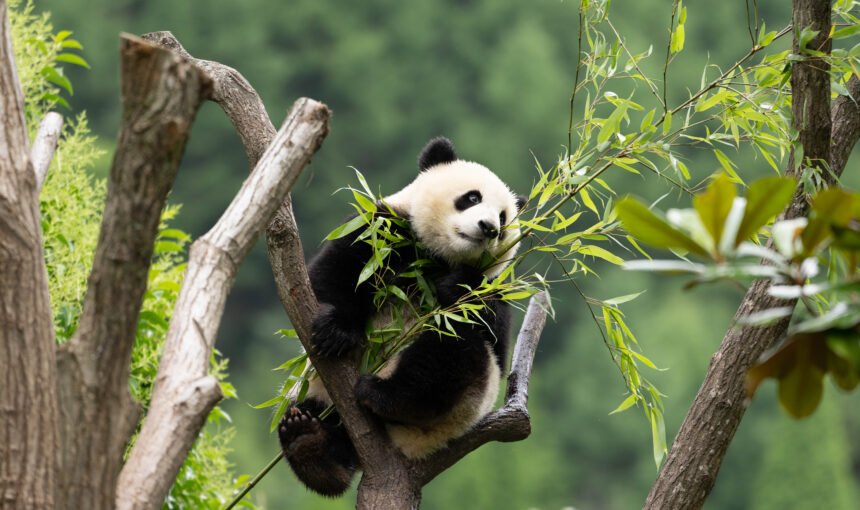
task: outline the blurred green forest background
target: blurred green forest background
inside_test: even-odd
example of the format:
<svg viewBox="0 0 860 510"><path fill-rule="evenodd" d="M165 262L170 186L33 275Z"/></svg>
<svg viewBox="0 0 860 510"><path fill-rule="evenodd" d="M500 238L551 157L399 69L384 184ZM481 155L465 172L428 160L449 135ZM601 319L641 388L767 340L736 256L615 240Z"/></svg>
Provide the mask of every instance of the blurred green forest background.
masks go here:
<svg viewBox="0 0 860 510"><path fill-rule="evenodd" d="M432 2L305 0L279 2L272 0L36 0L37 10L50 11L55 27L71 30L84 45L92 70L68 70L75 87L72 109L86 111L105 148L111 151L119 121L118 34L171 30L194 56L230 64L244 74L260 93L277 127L295 98L305 95L325 102L335 111L331 133L292 195L306 251L311 256L324 236L350 212L349 195L332 193L354 181L353 165L384 193L393 193L416 175L415 154L429 138L443 133L453 139L463 157L485 163L519 191L527 192L535 177L535 159L551 167L567 140L568 103L576 66L578 1L448 0ZM433 482L424 493L424 509L488 508L513 509L630 509L640 507L655 476L649 427L638 410L607 415L623 399L625 388L582 301L570 284L552 288L557 318L546 330L537 357L531 395L534 434L523 443L486 445ZM829 388L823 407L811 418L797 423L778 411L772 384L760 391L739 430L706 509L857 509L860 472L860 410L856 396L844 396ZM664 370L648 375L665 394L667 435L671 442L742 294L719 286L683 292L680 280L656 278L601 266L601 277L580 280L586 293L602 299L648 290L624 309L645 352ZM277 299L265 253L260 243L241 269L224 316L217 346L230 360L230 377L240 396L223 404L238 429L232 456L240 473L256 473L277 451L277 440L268 430L270 411L250 407L272 397L282 377L271 369L295 354L297 344L273 334L289 324ZM183 204L176 225L198 237L213 224L248 173L243 149L230 123L218 107L208 103L199 114L171 202ZM706 63L731 64L748 49L744 0L689 2L686 48L670 69L670 98L680 99L697 86ZM644 65L647 72L659 73L668 38L671 0L616 0L610 14L635 53L653 47L656 55ZM310 494L297 483L284 462L253 491L257 502L266 508L337 509L353 507L353 497L332 501ZM618 172L608 177L614 189L654 199L672 190L659 179ZM769 29L787 25L791 2L768 0L758 2ZM698 181L718 169L716 160L690 153L686 162ZM766 174L763 161L748 160L741 168L748 175ZM660 204L690 203L674 192Z"/></svg>

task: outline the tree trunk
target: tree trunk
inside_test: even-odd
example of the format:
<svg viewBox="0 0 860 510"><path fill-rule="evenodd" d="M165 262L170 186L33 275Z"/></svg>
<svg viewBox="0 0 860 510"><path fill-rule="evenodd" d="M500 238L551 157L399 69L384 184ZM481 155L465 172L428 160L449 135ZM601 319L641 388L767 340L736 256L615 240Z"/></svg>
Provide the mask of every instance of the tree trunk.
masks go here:
<svg viewBox="0 0 860 510"><path fill-rule="evenodd" d="M766 327L730 327L717 353L712 357L707 375L677 435L667 458L645 504L646 510L700 509L713 487L722 462L746 409L744 383L747 370L756 362L764 351L785 334L790 320L786 319ZM822 58L807 56L806 60L794 64L792 70L792 94L793 128L798 131L804 157L797 165L793 153L790 158L788 173L799 176L806 168L824 168L830 160L831 121L829 67ZM793 0L794 52L800 54L797 37L805 27L818 31L818 35L809 43L808 48L830 54L829 41L831 9L829 0ZM779 301L768 294L769 282L762 280L752 285L735 315L735 320L754 312L779 306L793 306L794 302ZM805 190L800 188L784 214L786 218L805 216L809 206ZM832 168L834 172L841 173L842 168Z"/></svg>
<svg viewBox="0 0 860 510"><path fill-rule="evenodd" d="M210 82L203 73L177 55L130 36L123 36L121 52L123 120L108 183L108 190L100 234L78 329L68 344L63 345L58 355L60 404L61 458L58 473L58 488L65 508L112 509L124 452L140 413L127 390L132 350L161 214L174 180L197 109L210 90Z"/></svg>
<svg viewBox="0 0 860 510"><path fill-rule="evenodd" d="M23 109L23 98L13 58L5 0L0 0L0 157L0 367L4 368L0 374L0 509L49 509L54 507L56 454L58 444L54 336L45 265L43 257L37 182L28 153L28 142Z"/></svg>

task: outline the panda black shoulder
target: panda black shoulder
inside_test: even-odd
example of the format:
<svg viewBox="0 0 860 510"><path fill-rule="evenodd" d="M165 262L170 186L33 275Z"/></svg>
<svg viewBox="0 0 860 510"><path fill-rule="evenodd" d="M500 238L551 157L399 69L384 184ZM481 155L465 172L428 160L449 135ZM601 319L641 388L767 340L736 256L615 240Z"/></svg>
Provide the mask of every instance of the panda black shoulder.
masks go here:
<svg viewBox="0 0 860 510"><path fill-rule="evenodd" d="M430 140L420 153L418 158L419 168L422 172L432 167L441 164L448 163L458 160L453 143L448 138L440 136Z"/></svg>

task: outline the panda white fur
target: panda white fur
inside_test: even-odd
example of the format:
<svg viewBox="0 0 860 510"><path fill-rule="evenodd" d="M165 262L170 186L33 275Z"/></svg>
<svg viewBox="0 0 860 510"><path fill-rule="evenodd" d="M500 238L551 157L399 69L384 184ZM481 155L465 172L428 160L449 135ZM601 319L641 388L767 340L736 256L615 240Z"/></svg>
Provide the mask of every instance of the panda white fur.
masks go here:
<svg viewBox="0 0 860 510"><path fill-rule="evenodd" d="M453 322L456 337L425 330L418 335L375 375L362 375L356 386L356 399L385 423L392 442L406 457L421 458L445 446L448 441L465 433L492 409L497 397L508 343L509 327L509 306L501 300L488 298L480 320L473 324ZM512 222L525 200L517 196L491 171L480 164L458 159L450 140L441 137L430 141L419 155L419 175L406 187L382 200L410 225L401 234L415 240L423 251L401 250L389 256L387 263L393 270L392 283L398 283L398 275L419 257L432 259L433 265L423 268L424 277L433 283L436 299L442 307L450 306L481 281L498 275L510 262L518 248L509 241L518 237L520 231ZM373 306L374 287L367 281L356 287L358 276L373 252L368 244L357 239L360 231L326 243L308 267L311 282L321 308L314 322L311 344L320 356L346 356L365 345L365 328L369 321L384 322L386 313ZM321 420L317 417L331 402L320 381L312 380L305 400L289 408L277 431L286 458L299 479L312 490L327 496L338 496L346 490L358 465L356 454L336 412ZM479 267L489 254L497 262L483 269ZM380 205L378 215L389 215L388 208ZM507 253L498 253L509 245Z"/></svg>

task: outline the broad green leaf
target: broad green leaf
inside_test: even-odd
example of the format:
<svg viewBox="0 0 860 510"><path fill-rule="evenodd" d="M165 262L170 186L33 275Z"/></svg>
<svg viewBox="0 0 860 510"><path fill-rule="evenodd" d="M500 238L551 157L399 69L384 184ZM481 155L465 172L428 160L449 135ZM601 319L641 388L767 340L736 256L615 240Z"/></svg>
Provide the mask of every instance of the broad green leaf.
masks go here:
<svg viewBox="0 0 860 510"><path fill-rule="evenodd" d="M69 63L83 67L88 69L91 67L86 60L79 56L75 54L71 53L61 53L55 56L55 60Z"/></svg>
<svg viewBox="0 0 860 510"><path fill-rule="evenodd" d="M616 205L616 211L623 226L629 233L638 239L659 248L678 249L698 254L702 256L708 256L707 251L699 245L683 232L675 228L666 221L655 214L643 203L632 197L628 196L621 199Z"/></svg>
<svg viewBox="0 0 860 510"><path fill-rule="evenodd" d="M695 196L693 202L695 208L703 225L711 236L715 247L719 246L726 220L732 207L736 193L735 186L725 174L720 173L712 181L705 191Z"/></svg>
<svg viewBox="0 0 860 510"><path fill-rule="evenodd" d="M751 237L772 218L785 208L793 196L796 187L796 183L793 178L773 176L757 180L749 186L746 196L746 203L744 215L735 238L735 246Z"/></svg>
<svg viewBox="0 0 860 510"><path fill-rule="evenodd" d="M811 415L818 406L821 400L823 391L823 379L824 373L812 363L798 359L796 364L779 382L778 394L780 403L789 414L796 418L801 418Z"/></svg>

